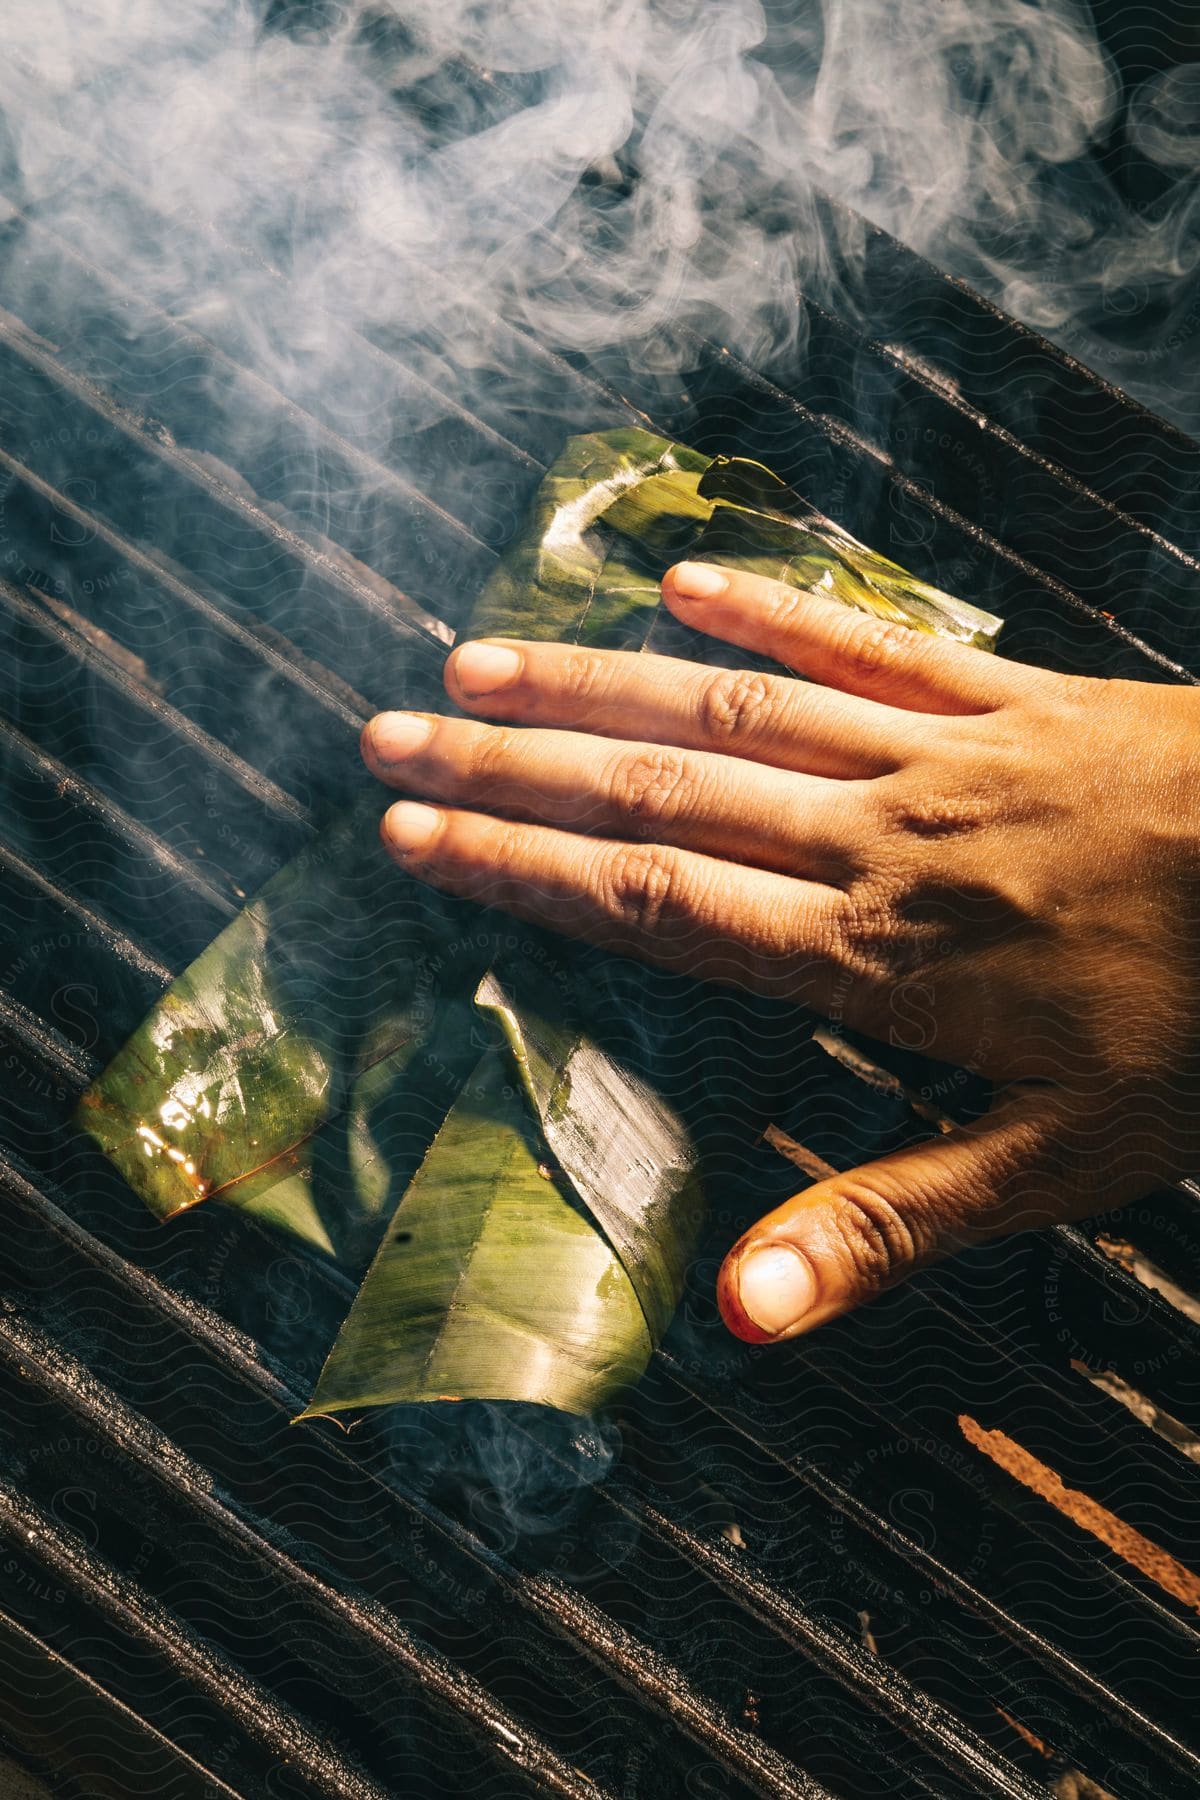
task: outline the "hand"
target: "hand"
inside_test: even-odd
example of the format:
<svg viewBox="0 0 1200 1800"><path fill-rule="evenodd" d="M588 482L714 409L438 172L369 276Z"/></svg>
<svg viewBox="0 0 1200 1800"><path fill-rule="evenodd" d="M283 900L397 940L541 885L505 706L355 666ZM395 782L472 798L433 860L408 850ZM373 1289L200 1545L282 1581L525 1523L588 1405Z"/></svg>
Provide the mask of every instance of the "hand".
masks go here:
<svg viewBox="0 0 1200 1800"><path fill-rule="evenodd" d="M800 1001L853 1027L973 1069L1001 1084L992 1112L975 1124L814 1185L756 1223L725 1260L718 1289L725 1322L749 1341L786 1339L850 1309L919 1266L968 1242L1111 1209L1200 1163L1200 700L1196 689L1058 676L912 631L755 577L684 563L663 579L664 603L690 626L775 658L811 681L709 668L663 657L503 640L464 644L448 659L446 689L461 707L502 723L389 713L369 722L363 752L377 776L440 804L397 803L384 818L384 841L411 872L438 886L631 955Z"/></svg>

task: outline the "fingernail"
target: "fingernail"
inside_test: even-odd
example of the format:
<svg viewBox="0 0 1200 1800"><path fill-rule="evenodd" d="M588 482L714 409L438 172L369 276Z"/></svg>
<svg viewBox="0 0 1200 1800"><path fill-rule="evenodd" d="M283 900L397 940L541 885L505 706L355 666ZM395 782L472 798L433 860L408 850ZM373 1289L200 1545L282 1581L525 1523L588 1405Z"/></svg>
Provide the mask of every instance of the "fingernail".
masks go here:
<svg viewBox="0 0 1200 1800"><path fill-rule="evenodd" d="M522 659L518 652L508 647L473 641L462 647L454 657L454 676L462 692L471 697L479 697L493 692L511 683L520 671Z"/></svg>
<svg viewBox="0 0 1200 1800"><path fill-rule="evenodd" d="M759 1329L774 1336L798 1322L810 1308L816 1296L814 1278L805 1259L787 1244L777 1244L752 1251L742 1257L737 1274L738 1298L745 1313Z"/></svg>
<svg viewBox="0 0 1200 1800"><path fill-rule="evenodd" d="M674 568L671 579L676 592L688 598L700 600L712 599L725 592L728 586L728 577L712 565L694 562L683 562Z"/></svg>
<svg viewBox="0 0 1200 1800"><path fill-rule="evenodd" d="M433 729L433 721L418 714L404 712L388 712L376 716L369 724L368 737L371 750L376 759L384 763L402 760L412 755L429 740Z"/></svg>
<svg viewBox="0 0 1200 1800"><path fill-rule="evenodd" d="M385 816L386 837L391 847L402 853L409 853L420 848L430 840L438 828L442 816L439 809L416 802L402 801L393 805Z"/></svg>

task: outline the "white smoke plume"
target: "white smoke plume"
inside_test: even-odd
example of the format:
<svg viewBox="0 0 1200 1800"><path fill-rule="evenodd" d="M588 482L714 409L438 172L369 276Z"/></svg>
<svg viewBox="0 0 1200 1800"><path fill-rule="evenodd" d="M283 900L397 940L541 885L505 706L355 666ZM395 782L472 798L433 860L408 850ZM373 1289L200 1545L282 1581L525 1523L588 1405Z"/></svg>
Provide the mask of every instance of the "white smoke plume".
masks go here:
<svg viewBox="0 0 1200 1800"><path fill-rule="evenodd" d="M425 335L425 370L443 391L508 381L519 409L521 375L458 303L482 301L547 344L588 352L635 340L665 379L688 362L687 327L711 334L760 366L794 360L804 345L796 287L823 294L829 264L810 198L825 189L997 299L1187 424L1200 412L1200 396L1179 389L1194 290L1200 84L1187 66L1151 80L1132 98L1128 140L1164 174L1154 209L1130 210L1088 152L1112 127L1121 92L1083 6L1071 0L817 0L765 6L749 0L453 0L255 5L227 0L8 0L0 96L8 138L4 187L97 263L213 334L251 345L260 371L298 398L317 393L376 448L395 431L373 394L354 387L331 317L370 334ZM1144 323L1133 349L1118 329L1134 310Z"/></svg>
<svg viewBox="0 0 1200 1800"><path fill-rule="evenodd" d="M989 295L1188 427L1200 425L1195 267L1200 228L1200 77L1188 66L1150 77L1128 102L1082 4L1064 0L527 0L5 0L0 49L0 338L15 314L39 341L0 363L0 452L25 455L58 490L114 515L127 542L164 547L198 583L315 654L373 705L395 704L407 648L316 581L270 563L266 534L238 536L226 508L188 525L198 484L171 481L81 416L57 453L59 389L30 372L42 347L168 427L202 472L208 460L353 553L360 587L376 572L441 615L456 586L469 600L528 490L567 432L616 423L621 409L547 350L607 372L629 367L669 414L687 387L699 332L804 394L806 329L799 293L853 311L854 222L830 243L817 197L826 191ZM325 755L294 693L233 654L219 634L195 631L113 552L95 608L90 561L79 561L87 605L72 586L71 552L101 553L72 522L20 524L20 480L0 478L0 569L154 651L167 694L293 792ZM131 744L102 694L89 730L106 768L124 770L158 830L209 831L244 892L271 873L257 808L230 818L228 794L165 784L153 815L160 751ZM515 1456L511 1433L486 1418L461 1427L524 1530L527 1491L547 1518L548 1464ZM1152 204L1131 207L1095 150L1121 130L1156 178ZM420 581L428 509L403 510L407 483L446 506L434 572ZM613 1445L595 1436L569 1448L580 1481L603 1472ZM482 417L494 437L452 429L463 408ZM350 757L353 732L339 719L337 744Z"/></svg>

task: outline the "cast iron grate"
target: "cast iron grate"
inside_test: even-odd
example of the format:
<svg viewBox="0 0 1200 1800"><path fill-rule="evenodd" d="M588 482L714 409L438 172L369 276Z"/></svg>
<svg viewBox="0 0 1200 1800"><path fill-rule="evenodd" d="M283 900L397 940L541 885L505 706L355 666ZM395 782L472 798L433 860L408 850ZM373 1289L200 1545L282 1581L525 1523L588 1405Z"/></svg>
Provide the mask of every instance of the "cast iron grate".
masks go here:
<svg viewBox="0 0 1200 1800"><path fill-rule="evenodd" d="M686 406L663 418L653 379L632 357L583 368L467 299L476 327L542 376L553 408L479 416L434 394L417 346L346 343L398 410L434 411L438 455L472 470L448 507L277 390L164 296L136 293L115 270L89 269L86 317L42 289L36 318L0 311L0 634L8 677L0 733L0 1035L5 1076L0 1206L8 1246L0 1279L0 1732L65 1795L347 1795L410 1794L1008 1796L1104 1791L1126 1800L1196 1792L1196 1448L1200 1355L1195 1195L1186 1184L1119 1219L983 1251L779 1356L756 1357L719 1336L702 1267L682 1319L622 1421L622 1457L598 1486L577 1479L595 1446L526 1440L558 1509L532 1533L497 1479L464 1493L446 1420L289 1429L350 1294L332 1270L216 1208L156 1228L110 1169L65 1128L74 1097L163 986L357 784L357 726L436 662L564 433L644 416L696 444L760 456L850 529L1006 615L1009 654L1085 672L1196 680L1196 446L877 231L844 318L813 308L804 392L792 395L698 339ZM811 1043L788 1125L819 1155L847 1163L924 1128L900 1088ZM5 267L77 254L15 194L2 232ZM220 433L233 403L254 425L235 454ZM763 1184L795 1179L763 1149ZM300 440L321 481L285 448Z"/></svg>

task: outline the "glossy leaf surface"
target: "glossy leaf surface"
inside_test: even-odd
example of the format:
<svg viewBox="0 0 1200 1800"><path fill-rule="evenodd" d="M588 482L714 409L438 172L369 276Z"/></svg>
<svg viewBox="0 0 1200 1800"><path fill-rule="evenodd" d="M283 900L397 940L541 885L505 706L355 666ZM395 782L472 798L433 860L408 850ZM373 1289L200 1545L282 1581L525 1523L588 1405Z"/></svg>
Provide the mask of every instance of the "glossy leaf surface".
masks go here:
<svg viewBox="0 0 1200 1800"><path fill-rule="evenodd" d="M498 1048L487 1052L463 1086L401 1204L326 1363L305 1416L388 1403L470 1398L541 1402L572 1412L589 1412L609 1402L642 1373L652 1348L642 1309L621 1261L588 1214L561 1193L541 1157L536 1130L506 1055Z"/></svg>
<svg viewBox="0 0 1200 1800"><path fill-rule="evenodd" d="M399 872L377 846L376 824L387 797L371 797L305 855L286 867L176 982L83 1100L79 1118L160 1218L209 1198L240 1207L357 1271L376 1252L319 1380L308 1414L451 1396L536 1401L583 1413L605 1404L639 1374L674 1313L704 1218L693 1103L756 1131L787 1066L753 1021L752 1001L658 976L659 1004L646 1004L647 975L630 964L521 927L520 949L494 953L512 927L485 911L445 899ZM508 550L472 614L471 633L555 639L630 649L649 647L725 660L729 650L682 629L659 605L659 579L670 562L689 555L761 571L913 625L991 647L1000 621L920 583L809 510L761 465L705 455L631 429L572 439L534 497L529 529Z"/></svg>

